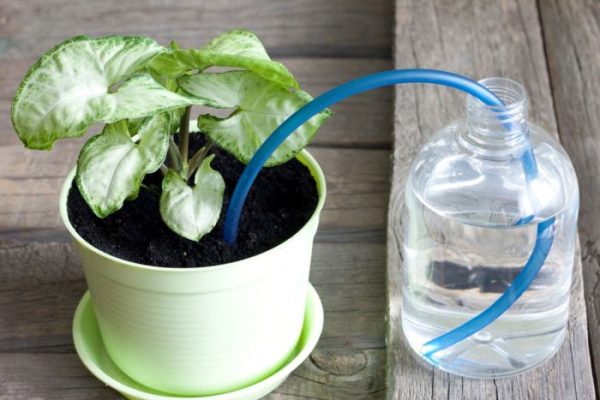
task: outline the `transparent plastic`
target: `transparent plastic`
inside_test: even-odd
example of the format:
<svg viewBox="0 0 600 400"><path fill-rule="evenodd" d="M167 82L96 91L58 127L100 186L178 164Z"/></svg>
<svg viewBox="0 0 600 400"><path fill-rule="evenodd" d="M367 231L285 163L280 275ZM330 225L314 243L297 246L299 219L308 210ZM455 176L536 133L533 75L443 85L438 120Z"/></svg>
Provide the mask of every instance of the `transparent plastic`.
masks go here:
<svg viewBox="0 0 600 400"><path fill-rule="evenodd" d="M486 378L508 376L531 368L549 358L558 350L564 339L568 318L569 295L576 244L576 228L579 200L577 180L570 159L557 141L541 128L527 121L527 94L520 84L504 78L491 78L480 81L506 104L501 108L488 107L474 97L467 97L466 117L443 128L424 145L412 165L406 185L402 235L403 239L403 330L409 344L416 353L423 356L423 346L469 320L491 306L508 288L527 262L535 246L538 223L554 217L554 240L543 265L532 283L518 300L494 322L470 337L424 358L445 371L468 377ZM522 154L532 147L537 165L535 177L527 177Z"/></svg>

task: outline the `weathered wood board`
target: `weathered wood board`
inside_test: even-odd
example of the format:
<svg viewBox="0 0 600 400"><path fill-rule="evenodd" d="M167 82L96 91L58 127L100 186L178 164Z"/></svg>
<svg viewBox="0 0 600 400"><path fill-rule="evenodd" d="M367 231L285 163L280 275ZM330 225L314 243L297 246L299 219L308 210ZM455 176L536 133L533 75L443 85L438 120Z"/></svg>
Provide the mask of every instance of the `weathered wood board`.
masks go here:
<svg viewBox="0 0 600 400"><path fill-rule="evenodd" d="M23 150L21 145L0 146L0 170L5 172L0 172L0 197L4 206L0 212L0 238L13 239L19 237L39 238L49 240L49 236L66 235L58 214L58 198L65 176L74 167L80 146L80 141L59 143L52 152L44 153ZM355 149L320 147L314 147L309 150L318 159L327 176L328 191L325 211L321 216L320 234L331 233L343 230L384 230L385 224L389 180L387 172L389 168L388 150ZM322 134L327 135L327 127L324 126Z"/></svg>
<svg viewBox="0 0 600 400"><path fill-rule="evenodd" d="M257 33L273 57L286 63L310 93L317 94L323 90L353 77L389 67L389 57L391 52L393 3L388 0L376 0L368 2L337 0L323 2L316 0L286 1L253 0L213 1L179 0L175 2L157 1L120 1L116 0L94 1L34 0L30 1L2 0L0 7L0 116L8 116L11 100L17 86L29 66L45 51L69 37L83 34L94 36L114 34L147 35L165 45L174 40L186 47L199 47L218 34L237 27L247 28ZM329 143L351 144L363 141L378 145L389 143L391 90L387 95L379 93L352 99L340 106L340 116L329 123L341 127L339 134L319 135L317 139ZM0 123L0 144L17 143L8 118L1 118ZM344 115L357 115L352 121L358 125L352 129ZM324 59L315 61L289 60L298 57ZM385 130L378 130L376 124L384 124Z"/></svg>
<svg viewBox="0 0 600 400"><path fill-rule="evenodd" d="M418 363L409 353L408 347L403 343L400 314L401 302L400 274L402 261L400 255L401 237L400 220L405 178L412 159L424 140L441 127L464 113L465 95L450 92L447 88L417 87L396 87L393 171L388 220L388 345L387 396L391 399L566 399L594 399L594 388L587 337L587 326L581 274L581 262L578 256L572 290L569 335L559 353L543 366L514 378L497 380L472 380L449 375ZM444 68L479 79L492 76L506 76L523 83L530 94L530 118L556 133L556 122L536 1L471 2L396 0L395 63L396 68L411 67Z"/></svg>
<svg viewBox="0 0 600 400"><path fill-rule="evenodd" d="M552 0L539 2L548 66L559 131L560 140L572 158L579 180L581 198L579 228L582 257L582 266L588 327L588 335L591 346L595 373L596 393L600 393L600 286L600 85L600 6L597 2L580 0L565 1ZM584 345L585 335L582 331L580 343Z"/></svg>
<svg viewBox="0 0 600 400"><path fill-rule="evenodd" d="M327 133L317 135L313 141L318 146L364 148L389 149L392 120L391 114L392 90L388 89L364 94L350 99L333 107L335 118L330 118L327 122ZM389 59L366 59L322 58L292 58L286 57L277 59L284 63L296 77L304 89L315 96L334 86L361 75L392 68ZM17 86L32 61L12 66L12 59L4 59L0 48L0 69L6 72L0 76L0 115L6 116L0 122L0 145L22 144L13 132L8 116L13 96ZM205 110L210 112L215 110Z"/></svg>
<svg viewBox="0 0 600 400"><path fill-rule="evenodd" d="M600 77L600 7L591 0L506 0L495 2L432 0L317 1L232 0L225 2L194 1L131 1L1 0L0 5L0 131L0 337L0 399L116 399L121 397L87 372L74 353L70 333L73 311L85 288L82 273L58 216L56 203L61 182L74 163L81 142L60 142L52 153L25 151L12 131L8 117L12 95L28 66L46 49L71 35L139 34L152 36L164 44L174 39L184 46L198 46L222 31L243 26L258 33L276 59L284 62L313 96L356 76L391 68L393 54L396 67L424 67L448 69L474 77L507 76L526 84L531 100L531 119L558 133L574 162L579 176L582 196L580 230L583 264L578 263L572 290L570 334L559 354L542 368L513 379L478 381L450 376L417 363L402 342L399 320L399 221L404 179L410 162L423 142L432 132L463 113L464 96L448 89L417 86L375 91L348 100L334 107L335 114L316 137L311 151L320 161L327 176L329 193L314 251L311 278L323 300L327 317L323 334L316 351L269 399L595 399L590 347L595 355L596 372L600 370L599 230L597 224L600 195L598 84ZM393 136L393 166L388 158ZM386 269L386 221L389 225ZM389 171L393 173L391 197Z"/></svg>
<svg viewBox="0 0 600 400"><path fill-rule="evenodd" d="M6 117L0 120L0 237L0 399L114 399L121 397L87 372L74 353L70 333L73 311L85 288L82 272L59 220L56 201L62 180L74 163L82 141L58 143L52 152L28 152L21 147L7 119L13 93L29 65L46 49L72 35L139 34L152 36L164 44L174 39L184 46L198 46L222 31L241 26L257 32L273 57L285 63L309 92L316 95L351 78L391 67L393 1L381 0L367 2L339 0L324 2L313 0L287 1L140 1L67 2L62 0L0 1L0 114ZM328 198L314 250L311 278L325 305L326 323L317 351L269 398L382 398L384 390L385 241L384 233L389 182L389 148L392 119L392 90L386 90L355 97L333 108L337 117L330 119L315 140L311 151L320 161L328 179Z"/></svg>
<svg viewBox="0 0 600 400"><path fill-rule="evenodd" d="M119 397L90 375L74 353L71 337L71 322L75 308L85 289L82 272L69 243L21 244L17 248L6 245L0 249L0 274L3 278L0 294L0 395L1 400L42 398L53 399L106 399ZM315 243L311 278L322 299L326 312L326 323L318 348L306 362L273 394L271 398L337 398L337 392L362 398L381 398L385 387L384 313L385 301L381 295L385 290L384 273L385 251L381 236L379 241L371 242L352 241L329 243ZM29 256L23 259L24 249Z"/></svg>

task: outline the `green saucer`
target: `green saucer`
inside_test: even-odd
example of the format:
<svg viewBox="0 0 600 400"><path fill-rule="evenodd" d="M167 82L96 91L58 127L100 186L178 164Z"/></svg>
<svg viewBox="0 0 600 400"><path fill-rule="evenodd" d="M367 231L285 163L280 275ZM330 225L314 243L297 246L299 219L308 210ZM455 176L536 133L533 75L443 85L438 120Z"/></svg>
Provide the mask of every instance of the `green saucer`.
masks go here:
<svg viewBox="0 0 600 400"><path fill-rule="evenodd" d="M73 328L73 336L75 348L80 358L89 371L105 384L121 393L125 397L132 400L175 400L180 399L197 400L242 400L259 399L272 391L284 381L290 373L300 365L309 355L316 346L323 327L323 308L319 297L313 286L309 285L303 330L295 352L284 366L272 375L261 381L241 389L232 392L216 395L196 397L182 397L160 392L146 387L133 380L123 373L112 361L106 351L99 331L93 306L89 292L84 295L78 306L74 317Z"/></svg>

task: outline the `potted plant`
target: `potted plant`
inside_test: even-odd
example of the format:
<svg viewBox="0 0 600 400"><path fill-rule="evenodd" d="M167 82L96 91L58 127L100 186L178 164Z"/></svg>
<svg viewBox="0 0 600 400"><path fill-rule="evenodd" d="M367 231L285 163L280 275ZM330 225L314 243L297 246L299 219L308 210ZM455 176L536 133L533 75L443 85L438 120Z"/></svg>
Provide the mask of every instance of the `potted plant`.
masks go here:
<svg viewBox="0 0 600 400"><path fill-rule="evenodd" d="M149 38L117 36L94 38L80 36L68 40L48 51L29 69L14 98L11 114L12 125L27 148L50 149L56 140L83 136L93 124L105 123L101 133L91 137L81 149L76 167L66 179L60 198L60 215L79 253L106 349L116 365L131 378L153 389L177 395L206 395L228 392L257 381L279 368L293 350L302 328L313 239L325 196L325 181L318 163L303 149L330 112L315 116L273 154L265 171L261 194L256 192L256 206L244 215L239 243L232 249L220 239L223 207L243 166L277 125L311 99L282 64L271 60L256 35L242 29L222 34L200 49L182 49L174 42L166 48ZM191 105L231 110L223 117L204 114L190 124Z"/></svg>

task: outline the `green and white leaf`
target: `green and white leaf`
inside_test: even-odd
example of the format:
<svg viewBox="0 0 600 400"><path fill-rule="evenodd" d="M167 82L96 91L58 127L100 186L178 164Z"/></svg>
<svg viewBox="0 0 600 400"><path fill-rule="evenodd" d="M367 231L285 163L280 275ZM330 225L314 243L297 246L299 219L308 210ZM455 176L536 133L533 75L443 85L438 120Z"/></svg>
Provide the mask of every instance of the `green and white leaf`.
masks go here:
<svg viewBox="0 0 600 400"><path fill-rule="evenodd" d="M205 101L182 95L167 90L153 79L149 74L141 74L132 77L123 84L116 93L105 96L112 102L111 107L111 111L104 116L103 121L110 123L123 119L144 117L158 113L183 107L194 104L204 104Z"/></svg>
<svg viewBox="0 0 600 400"><path fill-rule="evenodd" d="M164 221L169 228L181 236L191 240L197 241L212 230L218 221L222 206L225 183L221 175L209 166L215 155L211 155L203 160L195 174L193 189L175 170L169 170L163 179L160 203L160 212Z"/></svg>
<svg viewBox="0 0 600 400"><path fill-rule="evenodd" d="M168 57L164 59L157 56L150 61L146 66L146 69L157 82L171 91L177 92L176 78L180 75L173 76L166 72L170 72L176 66L169 64L173 61ZM172 41L161 54L167 55L176 50L180 50L180 47L176 41ZM161 64L165 63L165 65Z"/></svg>
<svg viewBox="0 0 600 400"><path fill-rule="evenodd" d="M147 121L147 118L141 117L143 118L131 118L127 120L127 128L130 135L132 137L136 136L140 129L143 123Z"/></svg>
<svg viewBox="0 0 600 400"><path fill-rule="evenodd" d="M101 134L94 136L84 145L78 159L77 168L76 182L83 197L91 209L98 217L103 218L120 209L126 199L136 199L142 181L145 175L159 169L167 154L169 137L169 120L166 114L162 113L146 119L139 126L137 134L140 139L138 143L133 142L127 120L122 120L105 126Z"/></svg>
<svg viewBox="0 0 600 400"><path fill-rule="evenodd" d="M205 46L199 49L182 49L172 48L153 59L149 66L156 73L164 74L176 78L195 70L201 71L207 68L215 66L245 69L265 78L279 83L287 87L299 88L298 84L294 77L283 64L271 60L259 39L254 33L241 29L236 29L219 35Z"/></svg>
<svg viewBox="0 0 600 400"><path fill-rule="evenodd" d="M214 107L233 108L235 112L223 119L208 115L201 115L198 120L198 127L220 146L232 154L242 162L247 163L267 137L288 117L312 99L307 93L300 90L289 90L275 82L256 75L248 71L231 71L223 73L206 73L182 77L177 81L182 89L193 96L197 96ZM309 143L319 127L331 114L328 110L318 114L305 123L276 150L267 162L267 166L279 165L291 159Z"/></svg>
<svg viewBox="0 0 600 400"><path fill-rule="evenodd" d="M148 70L151 74L154 79L169 90L173 92L181 94L182 93L177 84L176 78L163 73L161 70L156 70L149 67ZM180 125L180 121L185 112L185 107L180 107L182 108L173 109L168 112L171 121L170 124L170 132L175 133L178 129ZM170 50L177 50L181 48L176 41L172 41L167 48Z"/></svg>
<svg viewBox="0 0 600 400"><path fill-rule="evenodd" d="M15 130L26 147L36 149L49 149L57 139L81 136L95 122L112 122L125 118L145 117L164 110L181 107L194 103L193 99L173 93L156 82L148 74L133 76L146 67L147 62L165 49L153 40L143 37L112 36L93 39L85 36L80 36L68 40L47 52L29 70L17 91L13 100L11 118ZM114 93L114 87L126 82Z"/></svg>
<svg viewBox="0 0 600 400"><path fill-rule="evenodd" d="M84 36L79 36L66 41L45 53L29 70L17 91L13 101L11 116L15 129L27 147L43 149L50 147L56 138L80 136L90 124L100 119L110 106L106 97L109 87L139 70L148 60L165 49L151 39L140 37L119 37L115 36L95 39Z"/></svg>

